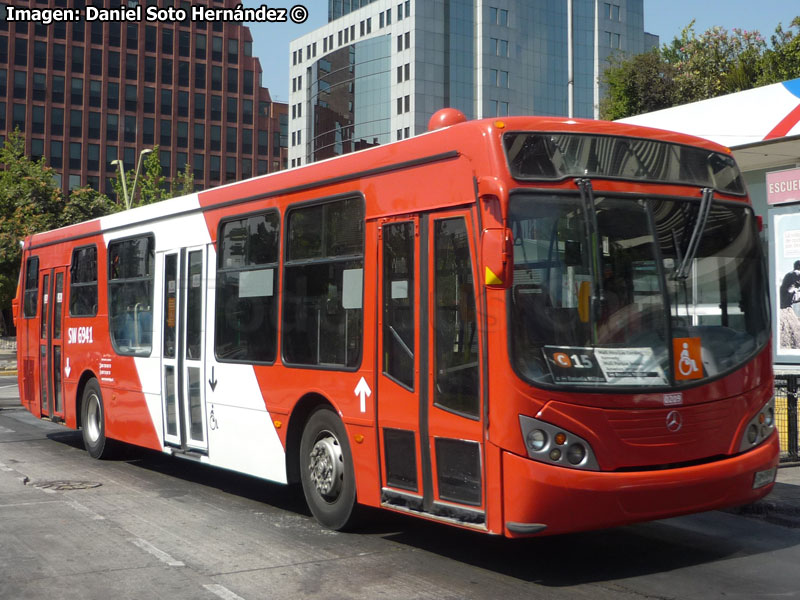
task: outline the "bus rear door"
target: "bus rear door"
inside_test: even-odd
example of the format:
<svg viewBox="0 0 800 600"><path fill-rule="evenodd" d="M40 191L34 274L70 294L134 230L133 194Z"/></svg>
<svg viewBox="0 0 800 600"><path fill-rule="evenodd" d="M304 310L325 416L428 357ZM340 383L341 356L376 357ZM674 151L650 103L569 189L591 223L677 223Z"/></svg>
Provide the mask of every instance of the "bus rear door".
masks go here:
<svg viewBox="0 0 800 600"><path fill-rule="evenodd" d="M485 498L483 446L483 413L481 409L479 333L476 320L475 249L471 242L472 218L468 210L383 220L381 224L380 274L378 418L382 460L382 501L386 505L448 518L476 525L485 524Z"/></svg>
<svg viewBox="0 0 800 600"><path fill-rule="evenodd" d="M205 398L204 355L205 349L206 247L192 247L177 251L160 254L163 277L163 341L161 370L162 384L162 411L165 443L180 449L204 452L208 450Z"/></svg>

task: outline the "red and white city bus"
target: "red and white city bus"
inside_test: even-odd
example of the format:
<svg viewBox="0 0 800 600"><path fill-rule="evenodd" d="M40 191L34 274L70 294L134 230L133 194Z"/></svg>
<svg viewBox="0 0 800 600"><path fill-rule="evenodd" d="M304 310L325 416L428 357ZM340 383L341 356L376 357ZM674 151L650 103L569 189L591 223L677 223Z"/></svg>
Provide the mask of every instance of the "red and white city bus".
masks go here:
<svg viewBox="0 0 800 600"><path fill-rule="evenodd" d="M757 224L739 171L727 148L689 136L620 124L558 118L513 117L466 122L459 112L447 109L433 116L429 133L407 140L123 212L25 239L16 311L20 395L32 414L81 429L90 455L103 458L113 439L277 482L300 482L314 517L330 529L350 526L359 505L384 508L508 537L552 534L612 526L751 502L771 491L778 462L765 271Z"/></svg>

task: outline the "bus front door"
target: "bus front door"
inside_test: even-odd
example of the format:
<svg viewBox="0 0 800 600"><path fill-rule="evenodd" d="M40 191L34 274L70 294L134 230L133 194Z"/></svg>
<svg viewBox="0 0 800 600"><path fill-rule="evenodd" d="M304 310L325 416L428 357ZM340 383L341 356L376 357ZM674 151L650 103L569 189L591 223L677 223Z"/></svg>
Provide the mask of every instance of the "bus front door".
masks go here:
<svg viewBox="0 0 800 600"><path fill-rule="evenodd" d="M62 377L63 364L62 343L65 267L52 269L43 269L40 273L41 304L40 309L39 362L39 393L41 416L57 420L64 420Z"/></svg>
<svg viewBox="0 0 800 600"><path fill-rule="evenodd" d="M162 254L163 274L163 340L161 373L162 379L162 412L164 427L163 435L166 444L183 450L204 452L208 449L206 421L204 375L205 315L205 296L206 280L205 275L206 249L202 247L191 247L180 251Z"/></svg>
<svg viewBox="0 0 800 600"><path fill-rule="evenodd" d="M451 211L410 218L388 219L381 223L379 339L380 373L378 387L378 418L382 459L382 502L387 505L480 526L485 525L485 499L479 332L477 324L475 270L472 216L468 211Z"/></svg>

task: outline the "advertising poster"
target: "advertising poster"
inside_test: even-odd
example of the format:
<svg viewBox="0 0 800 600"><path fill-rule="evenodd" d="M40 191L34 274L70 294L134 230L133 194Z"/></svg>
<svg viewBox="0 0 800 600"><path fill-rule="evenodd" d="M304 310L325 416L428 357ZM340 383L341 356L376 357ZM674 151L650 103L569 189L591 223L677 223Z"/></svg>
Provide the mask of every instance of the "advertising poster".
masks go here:
<svg viewBox="0 0 800 600"><path fill-rule="evenodd" d="M770 231L772 235L770 263L770 294L773 304L773 345L776 364L800 364L800 206L795 204L770 209Z"/></svg>

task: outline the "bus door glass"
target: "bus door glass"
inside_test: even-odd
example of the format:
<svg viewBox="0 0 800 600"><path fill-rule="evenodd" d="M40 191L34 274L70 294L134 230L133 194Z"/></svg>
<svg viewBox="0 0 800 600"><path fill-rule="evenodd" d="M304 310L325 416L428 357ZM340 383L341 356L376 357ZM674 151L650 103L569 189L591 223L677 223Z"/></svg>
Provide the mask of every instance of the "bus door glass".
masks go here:
<svg viewBox="0 0 800 600"><path fill-rule="evenodd" d="M428 378L427 425L436 503L472 506L473 518L478 521L480 512L484 512L484 496L483 423L480 388L481 359L476 304L475 247L471 234L474 230L470 213L466 210L431 216L428 228L427 251L429 291L425 296L428 304L429 352L429 366L425 371Z"/></svg>
<svg viewBox="0 0 800 600"><path fill-rule="evenodd" d="M381 328L378 336L382 374L379 379L378 409L383 461L383 499L388 505L399 504L412 509L479 523L484 519L483 419L481 405L479 334L477 323L474 248L470 234L473 230L470 212L459 211L388 221L382 225L381 256Z"/></svg>
<svg viewBox="0 0 800 600"><path fill-rule="evenodd" d="M163 291L163 302L162 395L162 410L164 426L164 439L166 444L204 452L208 448L206 430L204 374L205 330L205 248L197 247L162 255L164 280Z"/></svg>
<svg viewBox="0 0 800 600"><path fill-rule="evenodd" d="M54 278L54 293L51 303L53 307L51 318L50 361L50 386L52 397L54 415L64 419L63 392L63 380L62 373L65 369L69 369L68 362L63 364L63 330L64 296L64 285L66 269L63 267L55 269Z"/></svg>
<svg viewBox="0 0 800 600"><path fill-rule="evenodd" d="M51 399L51 389L49 384L50 362L49 346L50 342L50 301L52 294L51 286L52 276L52 269L47 270L43 269L40 272L40 297L39 352L39 391L41 415L50 417L53 413Z"/></svg>
<svg viewBox="0 0 800 600"><path fill-rule="evenodd" d="M420 298L420 253L419 218L388 219L381 223L381 239L379 244L381 280L378 341L380 362L378 389L378 412L383 463L382 473L384 494L415 503L422 508L422 472L419 425L420 420L419 355L420 340L428 337L418 330Z"/></svg>

